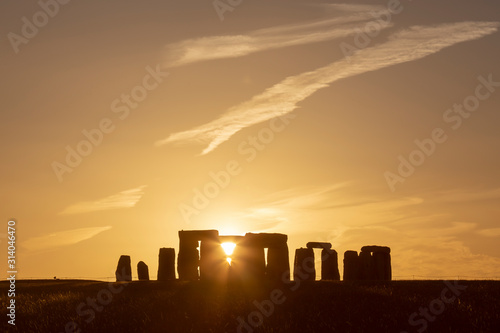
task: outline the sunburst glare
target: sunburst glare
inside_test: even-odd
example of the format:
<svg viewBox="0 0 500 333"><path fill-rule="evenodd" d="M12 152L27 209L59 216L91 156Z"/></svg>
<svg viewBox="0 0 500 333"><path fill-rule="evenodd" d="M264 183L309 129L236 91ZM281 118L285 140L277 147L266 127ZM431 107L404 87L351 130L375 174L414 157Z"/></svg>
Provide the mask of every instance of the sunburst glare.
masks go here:
<svg viewBox="0 0 500 333"><path fill-rule="evenodd" d="M235 247L236 247L236 244L231 242L226 242L221 244L222 247L227 256L231 256L233 252Z"/></svg>

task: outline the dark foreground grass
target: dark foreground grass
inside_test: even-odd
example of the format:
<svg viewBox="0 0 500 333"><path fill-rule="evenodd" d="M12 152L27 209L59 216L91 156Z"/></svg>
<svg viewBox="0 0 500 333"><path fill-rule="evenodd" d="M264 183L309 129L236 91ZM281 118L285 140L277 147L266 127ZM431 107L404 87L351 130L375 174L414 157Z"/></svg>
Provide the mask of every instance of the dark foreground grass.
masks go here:
<svg viewBox="0 0 500 333"><path fill-rule="evenodd" d="M152 282L133 282L126 285L93 281L56 281L18 281L16 285L16 327L9 326L5 314L7 303L7 282L0 282L2 315L0 332L64 332L68 322L75 322L78 326L76 330L69 323L67 332L237 332L239 326L241 332L422 332L425 327L427 332L500 332L500 281L459 281L458 286L468 286L456 298L443 281L404 281L349 283L341 282L323 282L282 285L224 286L207 285L199 282L185 283L177 281L168 283ZM413 317L413 324L409 322L411 314L430 307L427 318L419 314ZM247 323L246 328L240 325L241 319ZM270 306L270 298L279 303ZM449 303L439 301L443 295ZM105 305L99 305L98 296L103 303L110 303ZM97 311L91 305L95 300Z"/></svg>

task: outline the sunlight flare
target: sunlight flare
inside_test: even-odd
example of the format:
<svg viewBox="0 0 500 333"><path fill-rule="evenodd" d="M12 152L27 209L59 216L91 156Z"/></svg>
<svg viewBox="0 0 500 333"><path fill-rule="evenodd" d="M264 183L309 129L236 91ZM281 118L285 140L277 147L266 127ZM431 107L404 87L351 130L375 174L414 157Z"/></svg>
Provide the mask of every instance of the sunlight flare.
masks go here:
<svg viewBox="0 0 500 333"><path fill-rule="evenodd" d="M236 247L236 244L231 242L226 242L221 244L222 247L227 256L231 256L233 252L235 247Z"/></svg>

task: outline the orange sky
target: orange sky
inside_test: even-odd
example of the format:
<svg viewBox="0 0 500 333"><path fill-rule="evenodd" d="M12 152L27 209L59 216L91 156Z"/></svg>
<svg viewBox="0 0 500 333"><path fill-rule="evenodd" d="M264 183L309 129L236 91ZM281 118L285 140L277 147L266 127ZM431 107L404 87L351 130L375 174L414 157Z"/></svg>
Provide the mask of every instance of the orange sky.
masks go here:
<svg viewBox="0 0 500 333"><path fill-rule="evenodd" d="M346 1L244 1L238 6L214 8L212 1L112 1L75 2L49 7L50 18L37 3L1 2L0 13L4 38L0 50L1 93L1 214L6 231L9 218L17 218L18 277L113 277L119 255L131 254L133 267L141 260L148 264L152 278L156 276L159 247L178 247L178 229L219 229L221 234L243 234L247 232L278 232L288 234L291 261L295 249L311 241L331 241L341 263L344 251L370 244L391 246L394 278L431 277L500 277L499 170L500 43L500 5L492 1ZM2 268L6 262L6 233L0 234Z"/></svg>

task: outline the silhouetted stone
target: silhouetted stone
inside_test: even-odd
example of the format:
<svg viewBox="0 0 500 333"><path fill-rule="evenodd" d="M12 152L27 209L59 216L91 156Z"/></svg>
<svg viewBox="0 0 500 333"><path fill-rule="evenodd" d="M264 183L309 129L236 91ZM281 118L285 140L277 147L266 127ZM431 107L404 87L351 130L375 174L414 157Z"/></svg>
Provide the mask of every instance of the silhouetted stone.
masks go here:
<svg viewBox="0 0 500 333"><path fill-rule="evenodd" d="M287 243L287 235L283 234L275 233L247 233L245 236L245 240L253 245L265 248L269 248L278 247L282 245Z"/></svg>
<svg viewBox="0 0 500 333"><path fill-rule="evenodd" d="M179 231L178 271L180 280L201 280L223 281L229 278L245 281L254 280L260 280L266 277L273 281L281 281L285 278L289 278L289 258L287 242L287 235L275 233L248 233L244 236L219 236L217 230L192 230L188 231ZM347 281L360 280L391 280L392 276L390 250L388 246L363 246L359 256L356 251L345 251L344 256L344 266L343 279ZM313 248L322 249L321 256L321 280L340 280L337 252L331 248L333 244L326 242L307 242L307 248L296 249L294 264L294 279L314 281L316 276ZM158 279L175 279L174 265L175 253L173 249L161 249L160 253ZM231 267L226 261L226 255L220 244L227 242L236 243L236 247L231 257ZM166 267L165 272L167 277L163 278L162 267ZM165 261L162 260L162 250L165 251ZM265 257L265 248L267 248L267 268Z"/></svg>
<svg viewBox="0 0 500 333"><path fill-rule="evenodd" d="M315 248L322 249L331 249L332 245L331 243L325 242L308 242L306 245L307 248L311 249Z"/></svg>
<svg viewBox="0 0 500 333"><path fill-rule="evenodd" d="M391 256L390 254L386 254L385 259L385 269L384 280L388 280L388 281L392 280L392 267Z"/></svg>
<svg viewBox="0 0 500 333"><path fill-rule="evenodd" d="M175 248L160 248L159 252L158 269L157 280L162 281L175 280Z"/></svg>
<svg viewBox="0 0 500 333"><path fill-rule="evenodd" d="M179 231L179 244L178 266L179 278L182 280L195 280L199 278L205 280L215 280L227 278L227 266L225 254L220 244L218 230L190 230L188 231ZM200 242L199 251L197 250L198 246L198 242ZM198 275L198 266L200 274Z"/></svg>
<svg viewBox="0 0 500 333"><path fill-rule="evenodd" d="M276 281L283 281L287 280L288 275L285 275L286 272L289 272L290 268L289 263L289 254L288 247L286 242L278 246L270 247L268 248L267 257L267 262L266 275L269 280Z"/></svg>
<svg viewBox="0 0 500 333"><path fill-rule="evenodd" d="M189 230L187 231L179 231L179 242L178 267L179 279L184 280L195 280L199 279L198 268L200 265L200 253L198 250L198 242L205 238L218 238L218 230Z"/></svg>
<svg viewBox="0 0 500 333"><path fill-rule="evenodd" d="M289 262L287 240L287 235L281 234L262 233L258 234L248 233L244 236L219 236L217 230L192 230L188 231L179 231L179 246L178 265L179 279L184 280L193 280L198 279L198 266L200 273L200 279L207 280L226 280L230 274L231 278L246 280L256 280L267 277L272 280L281 281L283 276L289 273ZM231 259L231 268L227 263L224 251L220 244L225 242L233 242L237 244ZM268 248L268 263L266 268L264 248ZM200 251L196 250L200 241Z"/></svg>
<svg viewBox="0 0 500 333"><path fill-rule="evenodd" d="M390 254L390 248L385 246L363 246L360 255L360 279L367 280L392 280L392 274Z"/></svg>
<svg viewBox="0 0 500 333"><path fill-rule="evenodd" d="M232 243L239 244L244 238L244 236L234 235L219 235L219 240L221 244L224 243Z"/></svg>
<svg viewBox="0 0 500 333"><path fill-rule="evenodd" d="M246 236L236 247L233 253L231 264L231 272L235 279L238 279L242 281L259 280L263 279L265 275L265 255L264 248L252 237L247 238Z"/></svg>
<svg viewBox="0 0 500 333"><path fill-rule="evenodd" d="M185 238L180 236L180 241L178 259L178 272L180 280L198 280L199 253L197 248L198 246L198 240L194 239Z"/></svg>
<svg viewBox="0 0 500 333"><path fill-rule="evenodd" d="M228 265L225 253L217 237L213 235L209 235L201 239L200 248L200 280L221 281L227 278Z"/></svg>
<svg viewBox="0 0 500 333"><path fill-rule="evenodd" d="M179 231L179 237L181 237L185 239L188 239L200 241L203 239L216 239L220 236L218 230L212 229L208 229L206 230L183 230Z"/></svg>
<svg viewBox="0 0 500 333"><path fill-rule="evenodd" d="M243 280L258 280L266 277L271 280L276 281L281 281L284 275L289 272L289 258L287 242L287 235L275 233L247 233L238 243L233 254L231 264L231 272L233 277ZM265 253L264 248L268 248L267 259L267 266L266 268Z"/></svg>
<svg viewBox="0 0 500 333"><path fill-rule="evenodd" d="M121 255L123 256L120 256L115 274L116 277L116 281L132 281L132 276L131 263L130 256L126 255Z"/></svg>
<svg viewBox="0 0 500 333"><path fill-rule="evenodd" d="M314 253L313 249L305 248L299 248L301 249L296 249L295 253L294 266L294 271L293 275L295 280L310 281L315 281L316 274L315 269Z"/></svg>
<svg viewBox="0 0 500 333"><path fill-rule="evenodd" d="M268 248L267 255L267 267L265 267L265 262L264 260L265 274L268 280L277 281L282 281L284 274L290 271L289 262L289 258L287 242L288 235L276 233L260 233L256 234L252 233L246 233L244 241L247 246L261 249ZM260 261L258 266L261 267Z"/></svg>
<svg viewBox="0 0 500 333"><path fill-rule="evenodd" d="M390 254L390 248L385 246L378 246L372 245L370 246L363 246L361 249L362 252L372 252L370 253L377 252L383 252L389 254Z"/></svg>
<svg viewBox="0 0 500 333"><path fill-rule="evenodd" d="M324 248L321 253L321 279L324 280L336 280L336 281L340 280L340 276L338 266L338 255L336 251L330 249Z"/></svg>
<svg viewBox="0 0 500 333"><path fill-rule="evenodd" d="M149 270L147 265L142 261L141 261L137 264L138 280L143 281L141 280L148 281L149 281Z"/></svg>
<svg viewBox="0 0 500 333"><path fill-rule="evenodd" d="M380 280L391 281L392 277L391 261L390 254L386 252L379 252L377 251L373 253L374 268L375 274L374 279Z"/></svg>
<svg viewBox="0 0 500 333"><path fill-rule="evenodd" d="M359 274L358 279L363 280L376 280L375 272L375 268L373 260L373 258L370 252L365 251L361 251L358 258L359 268Z"/></svg>
<svg viewBox="0 0 500 333"><path fill-rule="evenodd" d="M343 280L346 281L351 281L358 280L359 276L359 260L358 255L356 251L346 251L344 254L344 263Z"/></svg>

